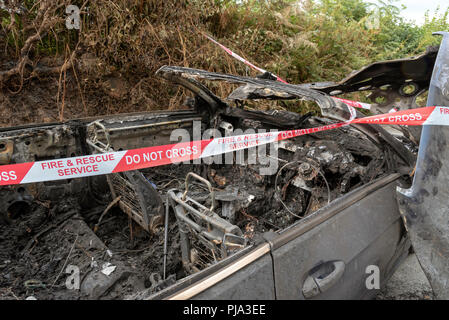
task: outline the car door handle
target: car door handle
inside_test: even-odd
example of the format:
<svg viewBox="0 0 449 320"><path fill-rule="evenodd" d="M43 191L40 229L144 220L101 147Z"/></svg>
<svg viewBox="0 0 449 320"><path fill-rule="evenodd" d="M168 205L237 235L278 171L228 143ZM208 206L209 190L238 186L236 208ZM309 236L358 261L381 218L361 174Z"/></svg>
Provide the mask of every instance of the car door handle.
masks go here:
<svg viewBox="0 0 449 320"><path fill-rule="evenodd" d="M345 263L342 261L328 261L321 264L311 270L303 285L302 291L305 298L311 298L319 294L324 292L336 284L344 274L345 267Z"/></svg>

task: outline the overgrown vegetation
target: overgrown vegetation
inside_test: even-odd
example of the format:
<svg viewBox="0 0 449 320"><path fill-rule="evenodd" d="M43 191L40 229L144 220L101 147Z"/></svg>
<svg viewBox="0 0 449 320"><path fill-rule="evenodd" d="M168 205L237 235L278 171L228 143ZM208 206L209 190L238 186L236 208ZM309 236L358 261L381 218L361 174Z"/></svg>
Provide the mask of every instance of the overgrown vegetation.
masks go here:
<svg viewBox="0 0 449 320"><path fill-rule="evenodd" d="M0 116L31 104L28 94L45 104L45 114L51 114L48 118L36 119L46 121L99 114L172 108L182 105L183 91L168 85L154 76L155 71L164 64L186 66L227 73L256 75L253 71L229 57L202 36L201 31L209 34L244 57L294 83L341 79L350 72L377 60L400 58L421 53L427 46L437 44L439 40L431 32L449 30L448 9L442 8L435 12L427 12L424 25L419 26L402 18L395 0L378 1L376 6L364 0L185 0L34 0L18 1L0 1L1 30L0 35L1 52L0 57ZM65 23L67 16L65 10L70 3L81 8L81 30L67 29ZM49 85L48 96L37 96L32 84ZM225 95L230 88L217 85L218 93ZM31 112L29 119L22 117L20 121L36 121L35 112Z"/></svg>

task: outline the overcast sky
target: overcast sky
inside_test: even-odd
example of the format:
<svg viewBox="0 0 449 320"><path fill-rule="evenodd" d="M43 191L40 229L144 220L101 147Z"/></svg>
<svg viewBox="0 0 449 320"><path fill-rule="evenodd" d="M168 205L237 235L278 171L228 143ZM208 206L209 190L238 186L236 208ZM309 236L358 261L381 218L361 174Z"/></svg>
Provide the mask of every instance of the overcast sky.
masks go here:
<svg viewBox="0 0 449 320"><path fill-rule="evenodd" d="M406 18L411 20L415 20L419 24L424 23L424 15L427 10L430 10L431 15L437 7L440 6L440 11L443 12L449 5L449 0L401 0L397 2L396 6L400 7L399 3L403 4L408 8L402 12L402 16Z"/></svg>

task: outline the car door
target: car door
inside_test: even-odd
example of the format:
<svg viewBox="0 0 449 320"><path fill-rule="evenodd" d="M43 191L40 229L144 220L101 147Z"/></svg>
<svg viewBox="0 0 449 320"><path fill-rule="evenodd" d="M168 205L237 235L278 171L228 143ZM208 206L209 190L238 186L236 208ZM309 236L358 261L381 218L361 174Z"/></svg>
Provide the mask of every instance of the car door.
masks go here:
<svg viewBox="0 0 449 320"><path fill-rule="evenodd" d="M408 253L410 245L399 214L395 193L398 175L390 175L354 191L334 201L311 216L296 224L270 240L272 251L277 299L358 299L371 298L377 294L379 288L389 277L401 261Z"/></svg>

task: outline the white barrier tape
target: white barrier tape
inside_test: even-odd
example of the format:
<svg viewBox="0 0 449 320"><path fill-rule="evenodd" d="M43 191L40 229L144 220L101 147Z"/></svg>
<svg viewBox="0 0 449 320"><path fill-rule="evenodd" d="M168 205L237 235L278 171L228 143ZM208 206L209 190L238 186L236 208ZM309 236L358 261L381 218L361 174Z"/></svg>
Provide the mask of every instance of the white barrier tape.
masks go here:
<svg viewBox="0 0 449 320"><path fill-rule="evenodd" d="M214 39L206 34L203 34L205 37L217 45L221 48L231 56L240 61L244 63L255 70L256 70L262 73L269 73L275 77L276 77L276 80L287 84L289 83L287 82L278 76L266 70L256 66L247 60L237 54Z"/></svg>
<svg viewBox="0 0 449 320"><path fill-rule="evenodd" d="M205 34L202 34L209 40L217 45L221 48L231 56L240 61L244 63L254 69L262 73L266 73L267 72L273 75L276 79L278 81L288 84L288 82L287 82L278 76L266 70L256 66L247 60L243 58L211 37ZM341 101L349 106L357 108L360 108L370 110L371 108L371 104L354 101L335 97L331 97L333 98Z"/></svg>
<svg viewBox="0 0 449 320"><path fill-rule="evenodd" d="M331 98L341 101L347 105L350 106L357 108L359 108L369 110L371 109L371 104L354 101L340 98L334 97Z"/></svg>
<svg viewBox="0 0 449 320"><path fill-rule="evenodd" d="M329 130L357 123L363 124L414 125L449 125L449 107L426 107L424 108L414 109L385 114L353 119L344 122L313 128L251 134L165 145L122 151L52 160L6 165L0 166L0 185L7 185L31 183L84 177L114 173L141 169L192 160L250 148L307 134Z"/></svg>

